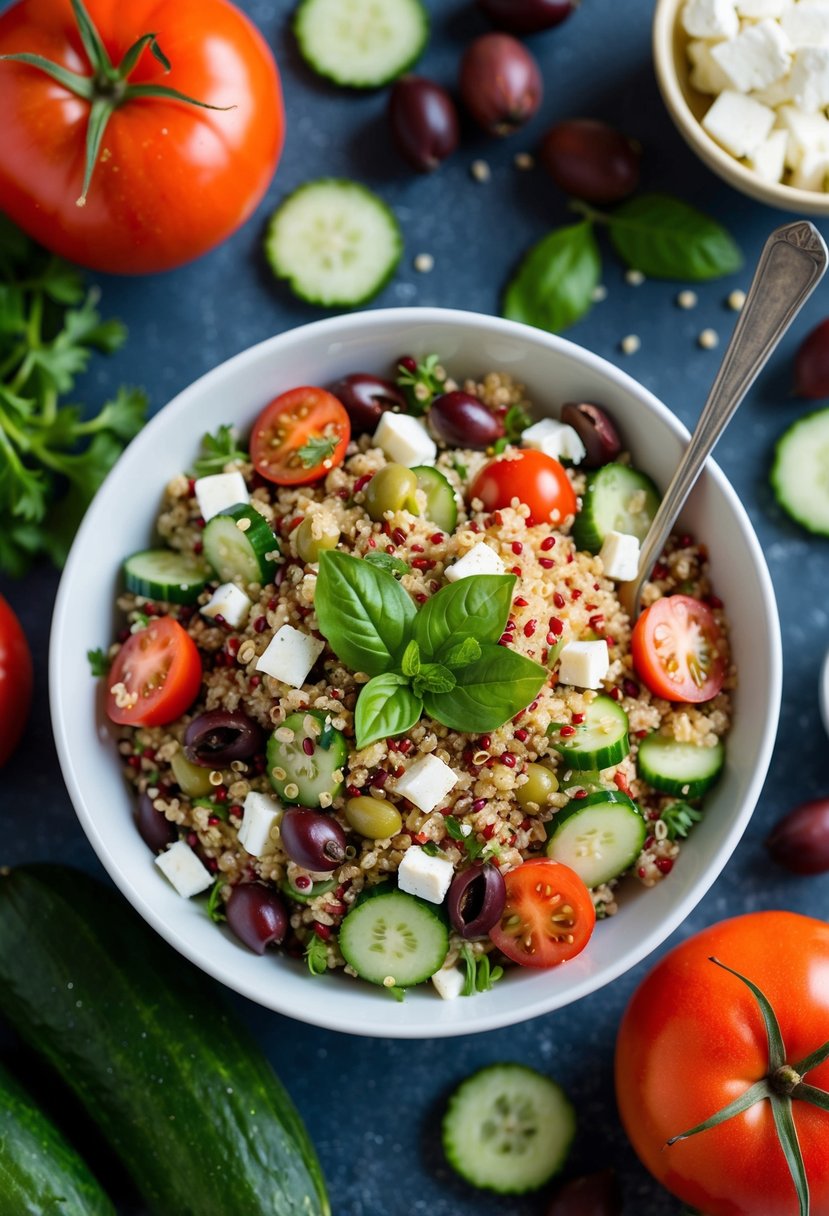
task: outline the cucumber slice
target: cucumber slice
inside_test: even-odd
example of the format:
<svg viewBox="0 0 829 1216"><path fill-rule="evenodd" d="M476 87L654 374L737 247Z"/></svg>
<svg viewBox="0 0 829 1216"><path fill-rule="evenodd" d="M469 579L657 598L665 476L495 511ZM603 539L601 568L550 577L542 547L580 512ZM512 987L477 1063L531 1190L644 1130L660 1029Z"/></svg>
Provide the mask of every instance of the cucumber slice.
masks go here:
<svg viewBox="0 0 829 1216"><path fill-rule="evenodd" d="M383 884L373 889L373 893L356 904L343 920L339 936L339 946L344 959L361 977L372 983L385 985L390 978L397 987L408 987L429 979L444 963L448 950L449 938L446 923L436 907L414 896Z"/></svg>
<svg viewBox="0 0 829 1216"><path fill-rule="evenodd" d="M302 0L294 19L294 30L302 56L314 71L338 84L356 88L375 88L386 84L401 74L416 61L424 49L429 33L428 15L419 0L329 0Z"/></svg>
<svg viewBox="0 0 829 1216"><path fill-rule="evenodd" d="M309 903L316 898L333 890L336 885L336 880L330 879L313 882L308 890L300 890L286 878L280 884L280 888L286 896L294 902Z"/></svg>
<svg viewBox="0 0 829 1216"><path fill-rule="evenodd" d="M325 726L326 715L319 711L301 711L288 716L282 725L270 736L266 751L269 778L280 799L287 803L316 808L321 805L320 799L323 794L329 794L332 800L342 792L344 782L342 777L335 779L334 773L344 768L348 754L346 740L342 733L329 725ZM324 725L322 734L309 733L306 721L309 716ZM283 730L294 731L294 740L284 741L276 736ZM311 754L305 754L305 740L310 740L313 747Z"/></svg>
<svg viewBox="0 0 829 1216"><path fill-rule="evenodd" d="M563 739L559 733L561 725L552 723L547 732L553 746L574 770L603 770L619 763L629 754L628 719L625 710L609 697L600 694L589 704L584 714L584 722L575 727L575 734Z"/></svg>
<svg viewBox="0 0 829 1216"><path fill-rule="evenodd" d="M549 1078L528 1067L519 1064L503 1063L484 1067L465 1080L452 1094L442 1125L443 1148L449 1164L472 1185L504 1194L517 1194L540 1189L564 1166L576 1129L575 1111L563 1090Z"/></svg>
<svg viewBox="0 0 829 1216"><path fill-rule="evenodd" d="M638 774L655 789L670 794L692 799L700 797L718 780L724 766L725 750L721 741L712 747L677 741L655 732L643 739L639 747L637 762Z"/></svg>
<svg viewBox="0 0 829 1216"><path fill-rule="evenodd" d="M251 583L266 584L271 581L276 569L275 557L280 551L279 542L267 522L255 508L241 503L215 516L205 526L203 536L204 556L223 582L234 582L246 586Z"/></svg>
<svg viewBox="0 0 829 1216"><path fill-rule="evenodd" d="M306 302L326 307L355 307L373 298L393 276L402 253L403 239L396 217L384 202L364 186L348 180L328 178L306 183L286 198L272 216L265 239L265 254L275 275L288 281L292 291Z"/></svg>
<svg viewBox="0 0 829 1216"><path fill-rule="evenodd" d="M154 549L134 553L123 562L126 589L136 594L150 599L179 604L191 604L196 601L209 580L209 572L205 564L193 556L168 549Z"/></svg>
<svg viewBox="0 0 829 1216"><path fill-rule="evenodd" d="M798 523L811 532L820 535L829 535L829 409L825 408L806 415L787 429L777 442L770 478L773 491L780 506Z"/></svg>
<svg viewBox="0 0 829 1216"><path fill-rule="evenodd" d="M418 466L411 469L417 478L418 488L426 495L426 517L446 533L450 535L454 532L457 522L458 509L455 491L448 479L437 469L427 466Z"/></svg>
<svg viewBox="0 0 829 1216"><path fill-rule="evenodd" d="M597 470L589 477L582 504L573 526L573 537L578 547L594 553L599 551L608 532L613 530L637 536L642 541L646 536L660 503L660 495L651 479L637 470L625 465L610 463Z"/></svg>
<svg viewBox="0 0 829 1216"><path fill-rule="evenodd" d="M631 867L642 849L647 833L646 823L637 806L628 796L619 791L604 790L570 801L548 825L547 856L572 868L591 889L619 876Z"/></svg>

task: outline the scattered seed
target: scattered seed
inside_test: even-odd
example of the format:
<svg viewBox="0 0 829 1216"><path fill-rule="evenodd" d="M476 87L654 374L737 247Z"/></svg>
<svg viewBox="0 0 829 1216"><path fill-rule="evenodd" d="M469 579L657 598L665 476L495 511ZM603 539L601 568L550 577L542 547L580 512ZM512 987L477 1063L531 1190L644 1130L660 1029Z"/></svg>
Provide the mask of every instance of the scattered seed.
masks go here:
<svg viewBox="0 0 829 1216"><path fill-rule="evenodd" d="M719 343L719 337L716 331L710 328L706 328L700 333L698 339L698 345L702 348L708 350L716 348Z"/></svg>
<svg viewBox="0 0 829 1216"><path fill-rule="evenodd" d="M477 159L471 163L470 168L471 176L477 181L482 183L489 181L491 174L489 163L482 159Z"/></svg>
<svg viewBox="0 0 829 1216"><path fill-rule="evenodd" d="M606 286L602 284L598 284L591 292L591 298L592 302L597 303L603 302L607 298L608 290Z"/></svg>
<svg viewBox="0 0 829 1216"><path fill-rule="evenodd" d="M635 287L640 286L645 282L645 276L640 270L633 268L626 270L625 279L628 284Z"/></svg>
<svg viewBox="0 0 829 1216"><path fill-rule="evenodd" d="M737 312L741 311L745 303L746 297L746 293L739 289L734 289L729 295L726 302L729 308Z"/></svg>
<svg viewBox="0 0 829 1216"><path fill-rule="evenodd" d="M679 292L676 298L676 303L678 307L684 310L689 310L695 308L698 302L698 297L696 293L689 289Z"/></svg>
<svg viewBox="0 0 829 1216"><path fill-rule="evenodd" d="M641 347L641 340L635 333L624 337L620 342L620 348L623 353L627 355L635 354Z"/></svg>
<svg viewBox="0 0 829 1216"><path fill-rule="evenodd" d="M420 253L414 259L413 265L415 270L420 273L429 273L434 267L434 257L429 253Z"/></svg>

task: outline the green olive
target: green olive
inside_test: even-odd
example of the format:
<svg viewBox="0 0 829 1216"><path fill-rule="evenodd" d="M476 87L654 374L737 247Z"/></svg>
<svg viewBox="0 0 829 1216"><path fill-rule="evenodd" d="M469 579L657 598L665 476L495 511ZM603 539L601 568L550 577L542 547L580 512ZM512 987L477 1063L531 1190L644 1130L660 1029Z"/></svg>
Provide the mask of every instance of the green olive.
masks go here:
<svg viewBox="0 0 829 1216"><path fill-rule="evenodd" d="M527 767L527 781L516 789L516 797L523 810L530 810L530 804L535 804L540 807L545 806L550 795L558 790L559 784L554 772L546 766L538 763L530 763Z"/></svg>
<svg viewBox="0 0 829 1216"><path fill-rule="evenodd" d="M377 522L382 522L386 513L405 509L414 514L419 514L416 497L417 477L412 470L401 464L389 463L377 472L371 479L365 489L365 508L370 517Z"/></svg>
<svg viewBox="0 0 829 1216"><path fill-rule="evenodd" d="M349 799L345 806L345 816L350 826L361 835L370 839L381 840L395 836L402 830L402 817L391 803L368 796L360 796Z"/></svg>
<svg viewBox="0 0 829 1216"><path fill-rule="evenodd" d="M323 551L335 549L342 533L334 518L328 512L321 511L307 516L297 528L294 540L298 555L304 562L313 563L318 561Z"/></svg>
<svg viewBox="0 0 829 1216"><path fill-rule="evenodd" d="M170 763L176 781L183 793L191 798L206 797L213 793L214 789L209 779L211 769L189 762L181 751L177 751L173 756Z"/></svg>

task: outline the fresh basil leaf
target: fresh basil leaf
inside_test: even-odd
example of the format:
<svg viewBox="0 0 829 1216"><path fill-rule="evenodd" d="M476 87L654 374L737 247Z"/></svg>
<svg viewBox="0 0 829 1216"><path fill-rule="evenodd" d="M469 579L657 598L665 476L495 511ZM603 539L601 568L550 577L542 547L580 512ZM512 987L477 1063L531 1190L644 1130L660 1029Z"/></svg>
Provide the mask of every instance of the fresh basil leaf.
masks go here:
<svg viewBox="0 0 829 1216"><path fill-rule="evenodd" d="M442 664L451 670L465 666L479 658L481 654L481 645L475 637L467 637L461 642L450 647L442 657Z"/></svg>
<svg viewBox="0 0 829 1216"><path fill-rule="evenodd" d="M411 636L416 614L413 600L391 574L375 568L364 560L330 549L321 555L314 603L320 630L339 659L354 671L364 672L371 676L378 676L396 665L396 658Z"/></svg>
<svg viewBox="0 0 829 1216"><path fill-rule="evenodd" d="M483 645L480 659L457 672L457 686L449 692L441 694L428 692L424 694L424 706L427 714L451 729L472 733L481 733L497 729L536 698L547 677L547 670L539 664L505 647L488 643Z"/></svg>
<svg viewBox="0 0 829 1216"><path fill-rule="evenodd" d="M422 712L422 703L409 686L406 678L395 673L386 673L374 677L362 689L356 704L354 717L357 749L362 749L378 739L399 735L417 722Z"/></svg>
<svg viewBox="0 0 829 1216"><path fill-rule="evenodd" d="M454 816L450 815L445 817L444 824L448 835L454 840L459 841L466 839L465 835L461 830L461 826L458 820Z"/></svg>
<svg viewBox="0 0 829 1216"><path fill-rule="evenodd" d="M707 280L731 273L739 269L743 260L739 248L729 233L717 222L683 201L664 194L642 194L624 203L607 218L610 238L619 255L628 265L653 278L692 280Z"/></svg>
<svg viewBox="0 0 829 1216"><path fill-rule="evenodd" d="M457 682L455 675L441 664L433 663L422 664L418 674L413 681L413 688L416 695L421 698L426 692L443 693L451 691L455 686Z"/></svg>
<svg viewBox="0 0 829 1216"><path fill-rule="evenodd" d="M510 319L523 322L551 332L558 332L573 324L589 311L601 271L601 261L591 222L586 220L575 225L554 230L530 249L506 289L503 304L503 315Z"/></svg>
<svg viewBox="0 0 829 1216"><path fill-rule="evenodd" d="M495 642L500 638L507 621L512 602L512 592L516 581L514 575L472 575L444 587L428 600L417 614L412 633L425 655L438 656L439 649L447 643L457 644L467 637L474 637L480 642Z"/></svg>
<svg viewBox="0 0 829 1216"><path fill-rule="evenodd" d="M370 550L362 559L377 567L386 570L394 574L405 574L410 572L411 568L408 564L401 559L393 555L377 550Z"/></svg>
<svg viewBox="0 0 829 1216"><path fill-rule="evenodd" d="M401 670L404 676L411 678L417 676L421 669L421 658L419 645L415 639L411 639L404 650L401 661Z"/></svg>

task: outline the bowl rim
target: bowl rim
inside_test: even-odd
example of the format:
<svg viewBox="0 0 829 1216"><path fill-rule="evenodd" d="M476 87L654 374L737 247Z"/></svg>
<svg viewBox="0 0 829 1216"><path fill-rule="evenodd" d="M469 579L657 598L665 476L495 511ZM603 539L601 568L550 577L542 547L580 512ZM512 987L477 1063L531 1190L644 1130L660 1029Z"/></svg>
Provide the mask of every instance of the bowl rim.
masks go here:
<svg viewBox="0 0 829 1216"><path fill-rule="evenodd" d="M76 813L89 842L115 885L152 928L183 956L230 989L275 1012L318 1027L363 1036L414 1039L446 1037L487 1031L522 1022L564 1007L605 986L633 968L663 943L699 904L732 855L755 809L769 766L776 737L782 694L782 647L779 618L772 582L762 549L745 508L725 475L710 458L706 471L725 498L747 548L760 585L769 634L769 692L753 770L742 803L715 857L701 870L691 890L613 963L577 979L565 993L518 1000L505 1011L476 1013L471 1007L466 1018L444 1022L436 1016L429 1024L416 1018L386 1026L380 1018L368 1027L360 1018L337 1016L337 1000L321 1001L310 1011L297 1012L281 995L277 985L266 993L190 941L135 888L129 875L110 852L98 827L93 800L76 775L67 731L68 703L64 708L60 672L63 636L70 624L70 593L81 572L81 557L101 526L96 518L104 489L118 480L120 459L111 470L85 516L76 535L57 592L49 643L49 695L52 724L61 770ZM506 319L460 310L431 307L405 307L362 311L323 319L276 334L230 357L185 387L153 416L126 450L135 452L154 445L172 411L186 409L192 397L198 398L206 384L219 385L248 363L292 343L298 333L323 340L332 335L343 341L367 324L405 326L444 324L475 328L486 333L546 347L596 372L644 405L682 442L689 438L688 430L654 394L611 362L572 341Z"/></svg>

